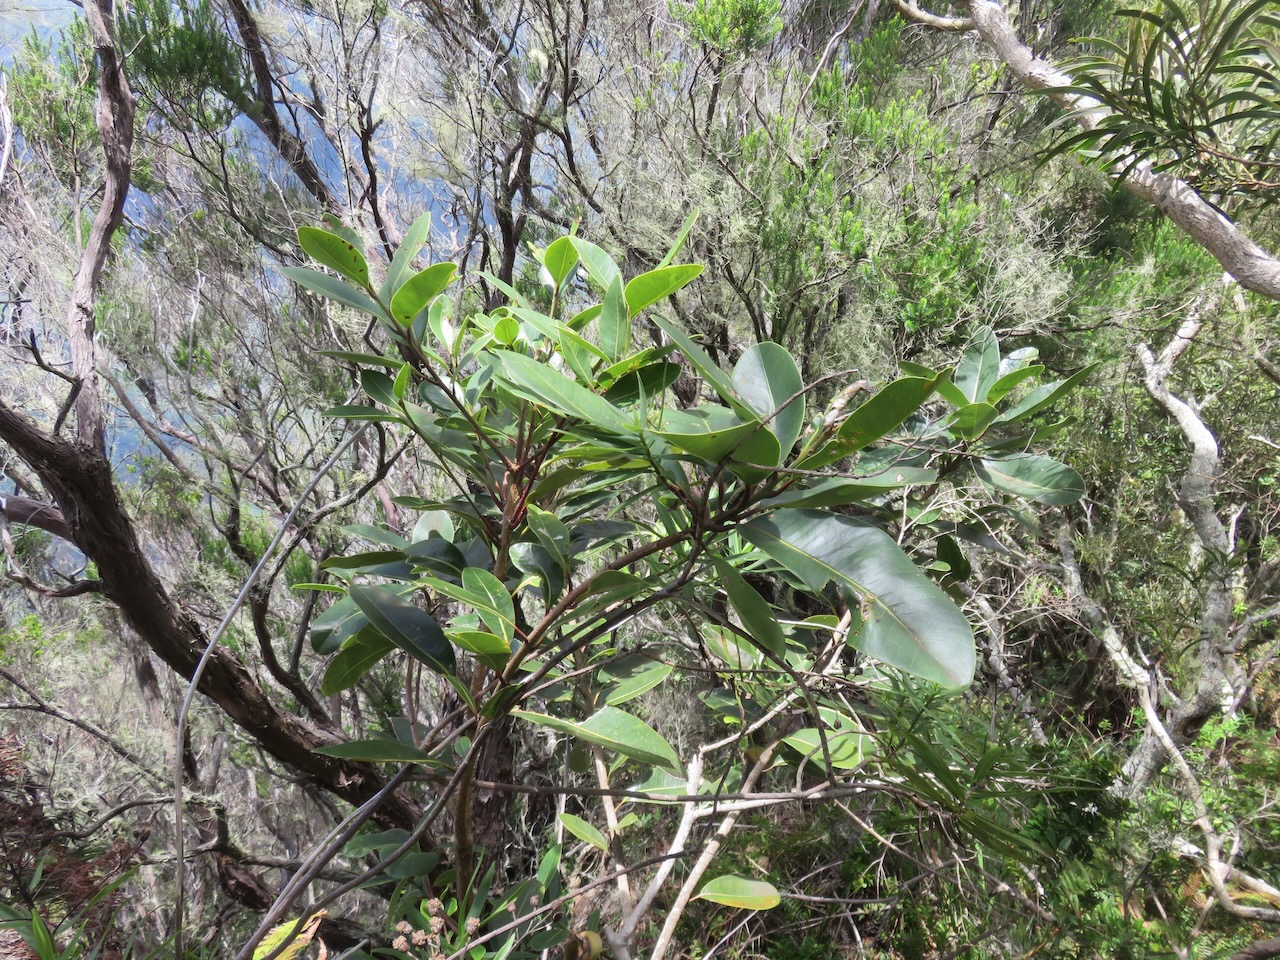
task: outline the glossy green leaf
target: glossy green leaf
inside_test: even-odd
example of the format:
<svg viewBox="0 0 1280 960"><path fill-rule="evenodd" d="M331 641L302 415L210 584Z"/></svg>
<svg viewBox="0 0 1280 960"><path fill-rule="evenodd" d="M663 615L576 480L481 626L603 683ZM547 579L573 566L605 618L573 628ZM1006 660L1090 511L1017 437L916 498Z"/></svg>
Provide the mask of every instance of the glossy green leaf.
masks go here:
<svg viewBox="0 0 1280 960"><path fill-rule="evenodd" d="M489 632L456 628L450 628L446 634L449 640L455 645L474 654L488 666L497 671L504 669L510 658L512 650L509 642Z"/></svg>
<svg viewBox="0 0 1280 960"><path fill-rule="evenodd" d="M408 229L389 266L380 291L380 297L383 302L389 302L400 288L412 270L413 261L427 241L430 231L431 213L427 212L421 215Z"/></svg>
<svg viewBox="0 0 1280 960"><path fill-rule="evenodd" d="M593 282L603 291L607 290L615 278L621 274L618 266L606 252L596 245L579 237L571 237L570 240L580 259L581 264ZM576 326L571 320L570 326Z"/></svg>
<svg viewBox="0 0 1280 960"><path fill-rule="evenodd" d="M505 315L499 319L492 329L492 336L500 343L507 346L514 344L521 334L520 322L513 316Z"/></svg>
<svg viewBox="0 0 1280 960"><path fill-rule="evenodd" d="M995 441L989 436L984 439L983 449L989 454L995 454L1004 451L1024 451L1034 445L1057 436L1070 427L1076 422L1076 418L1069 416L1057 421L1040 426L1033 430L1025 431Z"/></svg>
<svg viewBox="0 0 1280 960"><path fill-rule="evenodd" d="M566 280L571 276L580 259L571 238L566 236L558 238L549 245L544 252L543 263L557 290L561 288Z"/></svg>
<svg viewBox="0 0 1280 960"><path fill-rule="evenodd" d="M574 418L616 432L631 432L630 420L619 410L602 397L546 365L526 356L508 351L499 351L497 355L501 372L505 379L523 388L540 402L561 415Z"/></svg>
<svg viewBox="0 0 1280 960"><path fill-rule="evenodd" d="M336 350L332 351L318 351L319 355L338 359L357 364L370 364L379 365L393 369L397 369L402 365L403 361L399 359L377 355L357 352Z"/></svg>
<svg viewBox="0 0 1280 960"><path fill-rule="evenodd" d="M418 763L440 764L427 753L401 741L390 739L370 739L358 741L353 741L316 748L314 752L322 755L344 759L369 762Z"/></svg>
<svg viewBox="0 0 1280 960"><path fill-rule="evenodd" d="M794 359L786 349L772 341L752 345L746 350L736 365L732 375L732 383L738 395L767 426L777 438L784 457L790 452L805 425L805 402L802 394L803 380Z"/></svg>
<svg viewBox="0 0 1280 960"><path fill-rule="evenodd" d="M818 469L866 448L898 427L925 403L945 376L945 371L927 378L912 376L899 378L887 384L866 401L853 410L840 424L833 440L796 465L803 469Z"/></svg>
<svg viewBox="0 0 1280 960"><path fill-rule="evenodd" d="M394 422L402 420L399 416L385 412L375 407L356 405L341 405L328 408L323 411L323 415L335 419L341 419L368 422Z"/></svg>
<svg viewBox="0 0 1280 960"><path fill-rule="evenodd" d="M565 586L565 573L563 568L547 550L540 543L522 542L511 545L510 554L513 565L522 573L534 578L534 582L540 585L545 601L552 602L560 596Z"/></svg>
<svg viewBox="0 0 1280 960"><path fill-rule="evenodd" d="M800 489L792 489L763 502L768 506L813 507L839 506L862 502L909 485L934 483L937 479L937 471L927 468L904 466L890 469L880 473L864 477L826 479Z"/></svg>
<svg viewBox="0 0 1280 960"><path fill-rule="evenodd" d="M1035 455L1023 455L1014 457L983 459L974 465L975 472L982 481L992 487L1015 496L1041 503L1060 506L1075 503L1085 494L1084 481L1077 471L1053 459Z"/></svg>
<svg viewBox="0 0 1280 960"><path fill-rule="evenodd" d="M52 936L41 914L34 910L31 914L31 925L33 946L40 960L60 960L60 955Z"/></svg>
<svg viewBox="0 0 1280 960"><path fill-rule="evenodd" d="M450 543L454 540L456 532L453 520L447 511L441 510L424 510L415 523L410 540L414 543L425 541L434 535Z"/></svg>
<svg viewBox="0 0 1280 960"><path fill-rule="evenodd" d="M952 382L947 377L939 381L937 385L937 391L940 396L949 403L958 408L968 405L970 401L964 392Z"/></svg>
<svg viewBox="0 0 1280 960"><path fill-rule="evenodd" d="M553 514L541 509L530 503L526 513L526 522L540 543L560 564L567 574L570 560L571 539L568 527Z"/></svg>
<svg viewBox="0 0 1280 960"><path fill-rule="evenodd" d="M754 419L754 413L737 394L730 379L714 362L706 352L691 339L687 333L676 324L660 316L653 316L652 320L675 344L720 398L730 405L738 414L746 419Z"/></svg>
<svg viewBox="0 0 1280 960"><path fill-rule="evenodd" d="M299 242L304 251L314 259L347 277L366 289L370 288L368 265L362 252L347 239L322 229L304 226L299 228L297 232Z"/></svg>
<svg viewBox="0 0 1280 960"><path fill-rule="evenodd" d="M434 618L388 586L352 586L350 593L352 599L375 627L391 642L417 660L439 672L452 674L456 668L454 652Z"/></svg>
<svg viewBox="0 0 1280 960"><path fill-rule="evenodd" d="M362 387L371 399L385 406L394 408L399 405L394 393L394 380L384 372L367 369L359 370L359 376ZM397 370L401 369L398 365Z"/></svg>
<svg viewBox="0 0 1280 960"><path fill-rule="evenodd" d="M529 721L605 747L632 759L664 768L678 775L683 772L679 759L672 747L652 728L636 717L611 706L605 706L581 723L523 710L513 710L513 714Z"/></svg>
<svg viewBox="0 0 1280 960"><path fill-rule="evenodd" d="M978 439L996 419L997 411L993 405L985 402L967 404L954 412L948 421L948 428L957 436L964 439Z"/></svg>
<svg viewBox="0 0 1280 960"><path fill-rule="evenodd" d="M579 839L604 852L608 852L608 843L604 835L596 828L582 818L566 813L561 813L556 816L566 830Z"/></svg>
<svg viewBox="0 0 1280 960"><path fill-rule="evenodd" d="M342 303L364 313L382 317L387 316L372 298L339 278L310 268L289 266L281 269L281 273L289 279L312 292L328 299Z"/></svg>
<svg viewBox="0 0 1280 960"><path fill-rule="evenodd" d="M635 699L658 686L671 674L673 667L669 664L653 661L646 658L638 658L638 662L633 670L624 670L615 665L600 670L600 683L607 685L605 703L612 706L617 706Z"/></svg>
<svg viewBox="0 0 1280 960"><path fill-rule="evenodd" d="M837 770L847 771L855 769L863 764L873 751L873 741L868 737L855 731L838 731L826 730L825 735L832 766ZM801 755L805 762L816 764L820 768L825 764L818 727L811 727L798 730L784 738L783 742Z"/></svg>
<svg viewBox="0 0 1280 960"><path fill-rule="evenodd" d="M1002 423L1012 422L1031 416L1050 406L1081 382L1098 367L1100 363L1092 363L1066 379L1043 385L1032 391L1012 408L999 416L996 421Z"/></svg>
<svg viewBox="0 0 1280 960"><path fill-rule="evenodd" d="M659 263L658 267L667 267L681 251L695 222L701 212L695 208L686 218L667 252Z"/></svg>
<svg viewBox="0 0 1280 960"><path fill-rule="evenodd" d="M679 364L667 361L658 361L622 375L609 386L604 395L605 399L618 406L624 406L636 402L643 396L652 400L659 397L678 379L680 372Z"/></svg>
<svg viewBox="0 0 1280 960"><path fill-rule="evenodd" d="M1040 355L1037 347L1023 347L1012 351L1003 357L1000 362L999 369L1000 378L997 383L1017 371L1027 368ZM995 402L989 393L988 402Z"/></svg>
<svg viewBox="0 0 1280 960"><path fill-rule="evenodd" d="M635 277L627 283L624 291L626 302L633 317L649 306L680 290L703 272L703 266L695 264L686 264L661 267Z"/></svg>
<svg viewBox="0 0 1280 960"><path fill-rule="evenodd" d="M325 559L320 565L323 570L330 570L363 571L386 564L405 560L405 553L400 550L382 550L365 552L344 556L330 557Z"/></svg>
<svg viewBox="0 0 1280 960"><path fill-rule="evenodd" d="M428 267L412 275L403 283L390 302L391 315L402 326L408 327L423 309L427 306L452 283L457 269L453 263L440 263Z"/></svg>
<svg viewBox="0 0 1280 960"><path fill-rule="evenodd" d="M600 343L611 362L616 362L628 353L630 348L632 329L631 323L632 313L625 299L621 276L614 277L605 294L599 319Z"/></svg>
<svg viewBox="0 0 1280 960"><path fill-rule="evenodd" d="M923 379L933 379L939 375L939 371L924 365L908 361L902 360L898 365L900 370L905 376Z"/></svg>
<svg viewBox="0 0 1280 960"><path fill-rule="evenodd" d="M592 346L569 330L560 340L560 352L566 363L580 384L593 384L595 380L593 368L595 362ZM613 399L606 394L606 399L613 403Z"/></svg>
<svg viewBox="0 0 1280 960"><path fill-rule="evenodd" d="M726 591L730 602L737 613L746 632L761 646L780 660L785 654L785 637L772 607L727 561L716 557L714 565L719 579Z"/></svg>
<svg viewBox="0 0 1280 960"><path fill-rule="evenodd" d="M983 326L978 329L970 339L953 376L953 382L970 403L985 401L989 390L999 377L1000 357L996 335L990 327Z"/></svg>
<svg viewBox="0 0 1280 960"><path fill-rule="evenodd" d="M756 420L745 421L728 408L719 405L699 407L689 410L667 410L663 415L662 428L657 434L678 449L694 455L710 465L717 465L730 457L739 462L776 466L781 458L781 451L776 437Z"/></svg>
<svg viewBox="0 0 1280 960"><path fill-rule="evenodd" d="M748 671L758 669L765 663L765 656L756 645L729 630L714 626L703 626L702 631L702 640L707 649L731 670L738 671Z"/></svg>
<svg viewBox="0 0 1280 960"><path fill-rule="evenodd" d="M993 404L997 403L1024 381L1043 373L1044 369L1043 365L1035 365L1023 366L1002 375L988 391L986 402Z"/></svg>
<svg viewBox="0 0 1280 960"><path fill-rule="evenodd" d="M725 875L709 880L694 897L734 908L752 910L767 910L778 906L781 901L780 895L773 885L765 881L748 879L731 875Z"/></svg>
<svg viewBox="0 0 1280 960"><path fill-rule="evenodd" d="M336 652L353 635L368 624L368 620L349 597L345 596L335 602L312 621L310 629L312 646L315 652L326 655Z"/></svg>
<svg viewBox="0 0 1280 960"><path fill-rule="evenodd" d="M390 641L372 626L367 625L349 640L327 665L320 686L321 693L327 696L352 687L380 661L396 647Z"/></svg>
<svg viewBox="0 0 1280 960"><path fill-rule="evenodd" d="M742 529L743 537L801 579L811 592L818 593L831 580L855 593L863 606L863 626L852 643L867 654L912 674L952 688L971 683L975 667L974 639L969 624L940 588L930 581L884 532L848 517L807 509L785 509L751 522Z"/></svg>
<svg viewBox="0 0 1280 960"><path fill-rule="evenodd" d="M468 567L462 571L462 586L474 599L473 606L487 627L509 644L514 637L515 628L513 600L501 580L488 571L477 567Z"/></svg>

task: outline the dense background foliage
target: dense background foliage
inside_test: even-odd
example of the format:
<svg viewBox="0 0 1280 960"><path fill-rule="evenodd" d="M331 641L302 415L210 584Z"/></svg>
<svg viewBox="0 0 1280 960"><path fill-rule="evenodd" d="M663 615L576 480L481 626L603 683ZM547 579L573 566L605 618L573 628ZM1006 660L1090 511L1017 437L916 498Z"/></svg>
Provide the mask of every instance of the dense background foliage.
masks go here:
<svg viewBox="0 0 1280 960"><path fill-rule="evenodd" d="M1106 957L1279 956L1280 542L1276 223L1280 19L1267 1L1163 0L1146 8L1029 0L1006 12L987 0L933 9L877 3L315 0L96 0L6 33L0 92L0 535L0 955L51 957L481 956Z"/></svg>

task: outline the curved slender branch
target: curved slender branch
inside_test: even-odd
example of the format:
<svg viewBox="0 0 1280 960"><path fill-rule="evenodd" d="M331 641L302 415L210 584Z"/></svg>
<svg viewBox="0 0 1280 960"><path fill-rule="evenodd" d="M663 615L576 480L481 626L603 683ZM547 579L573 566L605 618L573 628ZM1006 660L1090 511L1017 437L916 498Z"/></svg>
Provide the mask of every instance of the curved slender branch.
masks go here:
<svg viewBox="0 0 1280 960"><path fill-rule="evenodd" d="M67 524L60 509L55 505L15 495L0 495L0 518L10 523L35 527L69 542L74 542L71 530Z"/></svg>
<svg viewBox="0 0 1280 960"><path fill-rule="evenodd" d="M1280 301L1280 260L1251 240L1237 225L1197 193L1189 183L1170 174L1155 172L1148 161L1122 157L1111 165L1115 174L1127 169L1121 185L1130 192L1154 205L1218 261L1244 288ZM1086 129L1094 129L1105 114L1105 108L1092 99L1064 91L1073 85L1073 78L1054 64L1038 56L1016 35L1003 5L993 0L968 0L971 26L1024 85L1035 90L1047 90L1052 98L1067 110L1074 111L1076 122ZM956 18L940 18L919 9L909 0L895 0L896 7L912 20L942 30L960 30L962 21Z"/></svg>

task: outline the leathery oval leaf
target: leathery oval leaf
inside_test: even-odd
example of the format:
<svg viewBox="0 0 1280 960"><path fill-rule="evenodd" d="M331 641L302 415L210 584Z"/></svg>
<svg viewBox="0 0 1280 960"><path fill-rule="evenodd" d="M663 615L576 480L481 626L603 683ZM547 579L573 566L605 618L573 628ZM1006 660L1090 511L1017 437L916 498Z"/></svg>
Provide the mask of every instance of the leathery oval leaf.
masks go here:
<svg viewBox="0 0 1280 960"><path fill-rule="evenodd" d="M366 289L370 286L368 265L362 252L347 239L322 229L304 226L298 229L299 244L307 254L317 261L347 277Z"/></svg>
<svg viewBox="0 0 1280 960"><path fill-rule="evenodd" d="M710 880L694 897L735 908L754 910L766 910L778 906L781 900L780 894L774 886L766 881L748 879L732 875L723 875Z"/></svg>
<svg viewBox="0 0 1280 960"><path fill-rule="evenodd" d="M602 832L582 818L566 813L559 813L558 819L565 829L579 839L604 852L608 852L608 843Z"/></svg>
<svg viewBox="0 0 1280 960"><path fill-rule="evenodd" d="M626 302L633 316L649 306L680 290L703 272L703 266L695 264L687 264L661 267L635 277L627 283L624 291Z"/></svg>
<svg viewBox="0 0 1280 960"><path fill-rule="evenodd" d="M572 273L580 260L571 238L567 237L561 237L549 244L544 253L543 263L558 290Z"/></svg>
<svg viewBox="0 0 1280 960"><path fill-rule="evenodd" d="M746 350L734 368L732 382L742 400L762 419L778 439L784 457L793 447L805 425L805 403L803 395L803 379L792 355L780 345L772 342L765 342L752 345Z"/></svg>
<svg viewBox="0 0 1280 960"><path fill-rule="evenodd" d="M497 354L503 378L522 388L557 413L577 419L614 432L631 432L630 419L608 401L575 381L527 356L508 351L501 351Z"/></svg>
<svg viewBox="0 0 1280 960"><path fill-rule="evenodd" d="M524 710L513 710L513 714L535 723L610 749L629 758L666 769L678 775L684 774L679 758L668 742L651 727L638 718L612 706L605 706L586 720L578 722Z"/></svg>
<svg viewBox="0 0 1280 960"><path fill-rule="evenodd" d="M816 594L831 580L854 594L862 604L863 627L849 642L869 655L906 672L950 688L965 687L972 681L976 664L973 633L965 617L940 588L926 576L885 532L852 518L812 509L782 509L746 524L741 533L752 544L800 578Z"/></svg>
<svg viewBox="0 0 1280 960"><path fill-rule="evenodd" d="M454 652L434 618L388 586L352 586L350 596L376 629L392 643L414 658L440 673L452 674L456 667Z"/></svg>
<svg viewBox="0 0 1280 960"><path fill-rule="evenodd" d="M320 688L322 694L327 696L352 687L396 646L371 626L366 625L349 638L328 664L323 675Z"/></svg>
<svg viewBox="0 0 1280 960"><path fill-rule="evenodd" d="M405 280L391 300L390 307L393 318L402 326L407 327L412 324L418 314L452 283L457 267L451 263L442 263L430 266L414 274Z"/></svg>
<svg viewBox="0 0 1280 960"><path fill-rule="evenodd" d="M974 471L985 484L1007 493L1044 504L1061 506L1073 504L1083 497L1085 490L1083 478L1075 469L1050 458L1036 455L1022 455L1013 457L983 459L974 465Z"/></svg>

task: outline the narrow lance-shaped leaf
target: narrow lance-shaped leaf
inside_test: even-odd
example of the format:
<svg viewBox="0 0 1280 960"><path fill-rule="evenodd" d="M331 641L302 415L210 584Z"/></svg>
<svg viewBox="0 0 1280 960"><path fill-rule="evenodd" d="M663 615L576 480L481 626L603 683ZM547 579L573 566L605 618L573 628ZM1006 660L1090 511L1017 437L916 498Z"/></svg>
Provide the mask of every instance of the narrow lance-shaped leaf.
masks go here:
<svg viewBox="0 0 1280 960"><path fill-rule="evenodd" d="M1081 382L1098 367L1099 363L1092 363L1068 378L1038 387L1013 407L999 416L996 422L1003 423L1016 421L1033 415L1050 406Z"/></svg>
<svg viewBox="0 0 1280 960"><path fill-rule="evenodd" d="M852 591L863 604L863 627L850 642L873 657L913 674L951 688L970 684L976 667L973 634L964 616L883 531L851 518L814 510L784 509L750 523L742 529L743 537L801 579L816 594L831 580Z"/></svg>
<svg viewBox="0 0 1280 960"><path fill-rule="evenodd" d="M691 264L661 267L638 276L627 283L625 289L625 298L632 315L636 315L649 306L680 290L703 272L703 266Z"/></svg>
<svg viewBox="0 0 1280 960"><path fill-rule="evenodd" d="M608 842L602 833L591 824L579 817L566 813L560 813L557 818L567 830L576 837L604 852L608 852Z"/></svg>
<svg viewBox="0 0 1280 960"><path fill-rule="evenodd" d="M385 318L387 316L380 306L364 293L338 278L313 269L304 267L289 266L281 268L281 273L291 280L318 295L344 304L365 313Z"/></svg>
<svg viewBox="0 0 1280 960"><path fill-rule="evenodd" d="M620 271L617 265L607 253L596 245L579 237L569 238L580 258L581 264L589 276L599 287L602 291L608 288Z"/></svg>
<svg viewBox="0 0 1280 960"><path fill-rule="evenodd" d="M380 291L380 297L383 302L388 302L400 288L412 269L413 260L426 242L430 231L431 213L427 212L421 215L410 227L406 233L388 268L385 279Z"/></svg>
<svg viewBox="0 0 1280 960"><path fill-rule="evenodd" d="M745 629L757 643L780 659L785 653L785 637L771 606L728 562L717 558L715 562L716 571L724 585L727 594Z"/></svg>
<svg viewBox="0 0 1280 960"><path fill-rule="evenodd" d="M678 347L698 372L724 401L730 405L738 414L746 419L755 419L754 413L737 393L730 379L714 362L707 353L690 338L688 334L676 324L659 316L654 316L652 320Z"/></svg>
<svg viewBox="0 0 1280 960"><path fill-rule="evenodd" d="M600 340L601 346L612 363L624 357L630 348L632 312L627 304L620 275L614 278L606 291L599 319Z"/></svg>
<svg viewBox="0 0 1280 960"><path fill-rule="evenodd" d="M947 374L943 372L933 372L927 377L913 375L897 379L886 385L846 417L840 425L833 440L797 465L804 469L817 469L864 449L894 430L922 406Z"/></svg>
<svg viewBox="0 0 1280 960"><path fill-rule="evenodd" d="M502 582L490 572L476 567L467 567L462 574L462 587L477 599L472 604L488 628L509 644L514 636L514 602Z"/></svg>
<svg viewBox="0 0 1280 960"><path fill-rule="evenodd" d="M316 748L315 753L332 757L367 762L418 763L441 764L438 760L409 744L390 739L368 739L370 740L352 741Z"/></svg>

